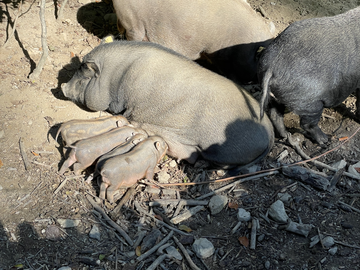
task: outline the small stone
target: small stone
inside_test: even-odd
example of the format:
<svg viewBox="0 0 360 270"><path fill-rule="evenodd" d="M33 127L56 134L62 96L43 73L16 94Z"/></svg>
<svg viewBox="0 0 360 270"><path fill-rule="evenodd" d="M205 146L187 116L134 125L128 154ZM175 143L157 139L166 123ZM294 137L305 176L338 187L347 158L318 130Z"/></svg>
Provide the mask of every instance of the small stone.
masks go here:
<svg viewBox="0 0 360 270"><path fill-rule="evenodd" d="M0 140L4 135L4 130L0 130Z"/></svg>
<svg viewBox="0 0 360 270"><path fill-rule="evenodd" d="M335 242L333 238L329 236L327 236L322 239L322 244L323 244L325 248L329 248L335 244Z"/></svg>
<svg viewBox="0 0 360 270"><path fill-rule="evenodd" d="M143 253L150 249L151 248L155 245L158 239L161 235L161 234L160 230L156 229L154 229L146 236L145 236L142 242L141 247L141 253Z"/></svg>
<svg viewBox="0 0 360 270"><path fill-rule="evenodd" d="M282 261L286 260L286 255L282 253L279 255L279 260Z"/></svg>
<svg viewBox="0 0 360 270"><path fill-rule="evenodd" d="M268 261L266 261L264 265L266 269L270 269L270 262Z"/></svg>
<svg viewBox="0 0 360 270"><path fill-rule="evenodd" d="M262 235L259 235L257 240L260 242L262 242L265 238L265 234L260 234Z"/></svg>
<svg viewBox="0 0 360 270"><path fill-rule="evenodd" d="M251 217L251 216L250 212L249 212L242 208L239 208L238 211L238 220L244 222L250 221Z"/></svg>
<svg viewBox="0 0 360 270"><path fill-rule="evenodd" d="M348 171L350 173L356 176L360 177L360 173L354 168L359 168L360 170L360 162L355 163L357 164L351 165L349 166Z"/></svg>
<svg viewBox="0 0 360 270"><path fill-rule="evenodd" d="M337 251L338 248L336 246L334 247L329 249L328 252L330 255L335 255Z"/></svg>
<svg viewBox="0 0 360 270"><path fill-rule="evenodd" d="M174 168L178 165L177 164L175 160L171 160L173 161L170 161L169 166L173 168Z"/></svg>
<svg viewBox="0 0 360 270"><path fill-rule="evenodd" d="M181 244L185 245L189 245L193 243L194 241L194 236L192 235L182 235L179 240Z"/></svg>
<svg viewBox="0 0 360 270"><path fill-rule="evenodd" d="M95 225L94 224L90 232L89 233L89 237L100 241L100 232L99 228Z"/></svg>
<svg viewBox="0 0 360 270"><path fill-rule="evenodd" d="M222 177L225 175L225 171L223 170L217 170L216 172L217 176Z"/></svg>
<svg viewBox="0 0 360 270"><path fill-rule="evenodd" d="M197 256L198 257L202 259L208 258L208 257L212 256L215 250L214 246L213 245L210 241L205 238L196 239L192 246L193 249Z"/></svg>
<svg viewBox="0 0 360 270"><path fill-rule="evenodd" d="M32 123L32 120L29 120L28 125L32 125L33 121Z"/></svg>
<svg viewBox="0 0 360 270"><path fill-rule="evenodd" d="M67 266L63 266L63 267L58 268L58 270L71 270L71 267Z"/></svg>
<svg viewBox="0 0 360 270"><path fill-rule="evenodd" d="M164 170L160 171L157 175L159 184L160 183L168 183L170 178L170 175L165 171Z"/></svg>
<svg viewBox="0 0 360 270"><path fill-rule="evenodd" d="M172 256L176 259L178 260L182 260L182 256L177 249L173 246L170 246L166 248L167 255L168 254Z"/></svg>
<svg viewBox="0 0 360 270"><path fill-rule="evenodd" d="M52 241L56 241L61 239L61 235L62 233L58 227L54 225L49 225L44 232L47 239L51 240Z"/></svg>
<svg viewBox="0 0 360 270"><path fill-rule="evenodd" d="M216 195L211 198L209 203L209 207L212 215L218 214L224 207L227 203L228 199L226 196L220 195Z"/></svg>
<svg viewBox="0 0 360 270"><path fill-rule="evenodd" d="M345 167L347 164L345 160L341 160L339 161L334 163L330 166L338 170L344 168L345 168Z"/></svg>
<svg viewBox="0 0 360 270"><path fill-rule="evenodd" d="M289 205L290 204L292 200L292 196L288 193L278 193L277 195L278 199L282 201L285 205Z"/></svg>
<svg viewBox="0 0 360 270"><path fill-rule="evenodd" d="M57 221L62 228L66 228L77 227L79 225L80 221L80 220L64 219L57 219Z"/></svg>
<svg viewBox="0 0 360 270"><path fill-rule="evenodd" d="M0 190L4 189L3 188L0 184Z"/></svg>
<svg viewBox="0 0 360 270"><path fill-rule="evenodd" d="M275 201L270 207L269 212L269 216L276 221L280 223L286 223L288 219L288 217L285 211L284 205L282 201L280 200Z"/></svg>

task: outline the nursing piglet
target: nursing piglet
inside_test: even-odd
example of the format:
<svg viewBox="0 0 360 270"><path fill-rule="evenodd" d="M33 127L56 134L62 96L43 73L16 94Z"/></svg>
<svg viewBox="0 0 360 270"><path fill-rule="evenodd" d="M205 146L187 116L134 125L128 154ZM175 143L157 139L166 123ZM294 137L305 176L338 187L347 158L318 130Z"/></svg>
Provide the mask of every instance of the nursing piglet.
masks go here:
<svg viewBox="0 0 360 270"><path fill-rule="evenodd" d="M104 133L77 142L71 147L72 149L68 157L63 164L59 172L61 175L65 172L67 168L74 164L74 171L76 175L80 174L82 170L86 169L88 167L93 164L96 159L110 151L117 146L123 143L128 139L139 133L146 134L144 130L127 126L116 128Z"/></svg>
<svg viewBox="0 0 360 270"><path fill-rule="evenodd" d="M106 192L106 197L110 203L112 203L114 194L117 189L130 187L142 178L153 179L155 168L160 160L163 158L166 153L168 147L164 140L158 136L151 136L135 146L130 152L107 159L102 167L101 172L102 181L100 185L100 192L99 197L105 200L105 194Z"/></svg>
<svg viewBox="0 0 360 270"><path fill-rule="evenodd" d="M57 142L58 135L61 133L62 140L65 146L71 146L74 142L104 133L114 128L124 126L129 124L126 118L121 115L112 115L110 116L106 116L93 119L84 119L72 120L62 123L60 127L57 132L55 139Z"/></svg>

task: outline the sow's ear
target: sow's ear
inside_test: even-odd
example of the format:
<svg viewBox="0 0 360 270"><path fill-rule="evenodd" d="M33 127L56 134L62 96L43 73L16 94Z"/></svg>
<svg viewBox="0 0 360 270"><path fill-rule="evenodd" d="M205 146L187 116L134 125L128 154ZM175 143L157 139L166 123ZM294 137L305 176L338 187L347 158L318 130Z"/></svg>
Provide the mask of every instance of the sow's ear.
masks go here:
<svg viewBox="0 0 360 270"><path fill-rule="evenodd" d="M88 78L92 77L96 77L96 78L100 75L100 71L98 67L95 62L86 62L82 64L81 69L82 71L84 76Z"/></svg>

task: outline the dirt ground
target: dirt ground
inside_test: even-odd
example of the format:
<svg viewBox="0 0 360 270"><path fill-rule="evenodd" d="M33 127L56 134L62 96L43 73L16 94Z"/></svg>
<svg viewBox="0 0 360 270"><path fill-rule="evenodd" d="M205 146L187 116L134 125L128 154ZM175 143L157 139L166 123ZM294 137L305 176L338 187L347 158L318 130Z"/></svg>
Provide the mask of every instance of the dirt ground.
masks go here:
<svg viewBox="0 0 360 270"><path fill-rule="evenodd" d="M90 119L107 113L89 112L66 100L60 91L60 84L69 80L82 57L99 44L102 38L109 33L116 34L111 3L69 0L62 19L55 19L61 3L52 0L46 3L46 21L49 56L40 77L34 80L27 78L33 71L41 56L41 29L39 17L39 3L26 0L20 8L19 0L2 0L0 4L0 46L10 37L9 41L0 53L0 269L57 269L66 265L74 269L146 269L158 255L152 255L141 263L137 262L134 248L119 240L114 229L92 211L92 206L85 196L91 196L95 201L99 190L97 184L82 177L74 177L70 171L63 176L56 174L64 159L62 150L54 139L58 124L71 119ZM189 234L196 238L204 237L214 243L216 254L202 262L195 255L191 256L200 269L360 269L360 214L339 202L345 203L360 210L358 180L343 175L332 192L319 190L280 173L265 177L245 182L223 192L231 203L216 215L211 215L207 208L181 223L192 229ZM275 0L271 1L249 0L252 7L257 10L261 7L280 32L292 22L311 17L335 15L360 5L360 0ZM136 194L123 207L120 217L115 220L134 241L139 230L151 231L156 225L153 219L144 217L134 206L134 202L139 202L144 209L148 209L148 202L157 199L176 199L179 193L182 199L193 199L229 182L200 186L174 187L161 190L142 183L136 189ZM325 110L319 126L333 138L325 150L301 135L298 116L291 114L286 115L286 126L302 140L301 146L306 154L313 157L333 148L341 143L339 139L352 135L360 125L353 120L355 99L352 95L338 108ZM222 173L203 166L200 161L193 167L184 162L174 163L170 158L159 165L155 179L163 172L170 177L169 183L221 178ZM282 229L277 223L264 217L280 191L289 193L292 199L285 207L287 214L293 221L314 226L306 238ZM341 160L347 161L347 167L360 161L360 134L356 134L345 145L318 159L329 165ZM244 222L235 233L231 235L231 230L237 223L237 207L243 207L260 220L259 236L256 249L250 249L239 242L239 236L250 240L251 222ZM302 159L291 147L277 139L275 145L268 157L260 165L262 169L280 166L276 159L285 149L289 153L282 159L281 163L293 163ZM320 233L335 238L336 253L332 255L320 243L310 248L310 238ZM162 269L190 269L187 262L172 259L163 262ZM81 220L77 227L62 229L59 224L59 219ZM304 167L324 173L330 180L334 173L326 169L309 163ZM30 162L30 166L26 171L20 150L20 138ZM89 238L89 233L94 224L100 228L101 240ZM161 209L170 216L174 213L176 206L172 205ZM109 213L117 205L106 203L102 208ZM17 13L16 29L12 37L12 31ZM164 236L170 231L166 228L162 230ZM251 90L258 89L256 85L247 87ZM65 179L65 185L58 188ZM184 246L191 251L191 245Z"/></svg>

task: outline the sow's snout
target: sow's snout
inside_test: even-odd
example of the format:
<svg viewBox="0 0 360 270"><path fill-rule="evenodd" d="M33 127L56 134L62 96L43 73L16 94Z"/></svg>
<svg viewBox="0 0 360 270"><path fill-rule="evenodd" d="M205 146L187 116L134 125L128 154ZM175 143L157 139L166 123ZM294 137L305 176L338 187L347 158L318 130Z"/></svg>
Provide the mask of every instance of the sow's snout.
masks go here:
<svg viewBox="0 0 360 270"><path fill-rule="evenodd" d="M62 83L60 87L61 87L62 92L65 97L68 97L68 90L67 83Z"/></svg>

